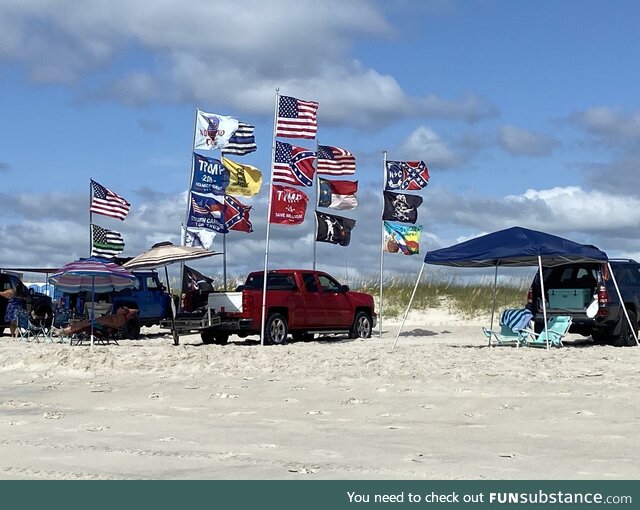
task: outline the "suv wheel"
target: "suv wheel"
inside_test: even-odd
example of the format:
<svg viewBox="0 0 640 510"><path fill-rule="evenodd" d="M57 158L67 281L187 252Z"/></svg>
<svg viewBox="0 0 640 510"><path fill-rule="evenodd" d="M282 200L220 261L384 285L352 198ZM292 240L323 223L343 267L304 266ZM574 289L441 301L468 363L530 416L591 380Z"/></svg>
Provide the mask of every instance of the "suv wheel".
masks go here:
<svg viewBox="0 0 640 510"><path fill-rule="evenodd" d="M264 338L266 344L272 344L281 345L285 343L288 333L288 326L286 318L282 315L278 313L273 313L268 319L265 327Z"/></svg>
<svg viewBox="0 0 640 510"><path fill-rule="evenodd" d="M624 314L623 313L620 319L622 322L620 330L620 336L616 340L614 346L637 346L637 344L634 335ZM635 332L636 337L638 333L637 317L635 313L631 310L627 310L628 315L630 321L633 325Z"/></svg>
<svg viewBox="0 0 640 510"><path fill-rule="evenodd" d="M138 318L134 316L127 322L126 329L126 338L135 340L139 338L140 332L140 322Z"/></svg>
<svg viewBox="0 0 640 510"><path fill-rule="evenodd" d="M356 315L351 329L349 333L349 338L354 339L360 338L362 339L371 337L372 327L372 322L371 318L368 313L363 311L359 311Z"/></svg>

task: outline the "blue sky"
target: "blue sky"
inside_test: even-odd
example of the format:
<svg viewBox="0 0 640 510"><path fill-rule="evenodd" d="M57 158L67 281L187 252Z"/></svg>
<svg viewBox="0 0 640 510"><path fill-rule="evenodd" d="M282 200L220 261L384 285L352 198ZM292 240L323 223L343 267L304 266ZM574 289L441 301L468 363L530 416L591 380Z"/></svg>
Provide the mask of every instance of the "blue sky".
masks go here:
<svg viewBox="0 0 640 510"><path fill-rule="evenodd" d="M357 219L350 248L318 243L318 268L342 274L377 274L380 256L382 151L387 150L389 159L425 160L432 174L417 221L424 226L421 253L502 228L520 225L599 245L611 255L640 258L638 167L640 160L640 113L637 90L640 5L631 1L408 1L248 1L241 3L224 1L156 2L153 9L138 1L4 0L0 20L0 198L0 266L56 266L88 253L89 178L93 178L131 201L132 211L125 222L94 216L94 223L122 232L127 246L123 255L133 256L162 240L179 241L179 226L185 215L195 109L233 116L255 125L259 151L237 160L257 166L269 181L275 87L283 94L318 101L318 141L350 149L358 159L359 207L344 215ZM232 233L228 236L228 271L240 274L263 267L267 187L247 203L253 206L254 234ZM312 207L303 226L271 228L270 267L312 265ZM385 255L385 268L411 273L418 271L423 256ZM220 271L220 260L196 266L212 275ZM312 148L316 142L288 140Z"/></svg>

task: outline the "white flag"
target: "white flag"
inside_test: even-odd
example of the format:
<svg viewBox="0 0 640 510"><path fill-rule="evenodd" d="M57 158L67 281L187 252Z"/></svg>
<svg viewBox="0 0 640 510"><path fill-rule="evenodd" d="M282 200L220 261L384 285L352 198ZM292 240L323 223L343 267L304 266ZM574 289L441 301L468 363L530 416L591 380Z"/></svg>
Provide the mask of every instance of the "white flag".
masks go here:
<svg viewBox="0 0 640 510"><path fill-rule="evenodd" d="M216 233L213 231L201 228L195 228L191 227L189 228L185 228L185 238L184 245L190 247L201 247L208 250L212 246Z"/></svg>
<svg viewBox="0 0 640 510"><path fill-rule="evenodd" d="M196 130L195 137L194 149L199 150L221 149L227 146L232 135L238 129L239 123L238 119L231 117L218 115L197 110Z"/></svg>

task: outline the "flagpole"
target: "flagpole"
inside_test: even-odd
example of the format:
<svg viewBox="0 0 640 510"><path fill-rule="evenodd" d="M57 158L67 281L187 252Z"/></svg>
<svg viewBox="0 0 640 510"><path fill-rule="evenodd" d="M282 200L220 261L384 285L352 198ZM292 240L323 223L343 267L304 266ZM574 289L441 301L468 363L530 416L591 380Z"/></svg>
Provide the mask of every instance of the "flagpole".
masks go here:
<svg viewBox="0 0 640 510"><path fill-rule="evenodd" d="M317 234L318 230L318 223L317 216L315 213L317 211L319 195L319 177L317 173L317 164L318 156L319 142L317 139L316 152L316 159L315 188L315 197L314 217L314 221L315 229L313 235L313 270L316 271L317 247L317 241L315 238Z"/></svg>
<svg viewBox="0 0 640 510"><path fill-rule="evenodd" d="M269 197L266 221L266 229L265 252L264 262L263 283L262 309L261 318L261 326L260 335L261 345L264 346L264 335L266 315L266 301L267 279L268 257L270 226L270 219L272 207L273 179L275 157L276 145L276 132L279 101L279 88L276 88L275 93L274 122L272 142L271 175L269 189Z"/></svg>
<svg viewBox="0 0 640 510"><path fill-rule="evenodd" d="M228 235L224 233L222 234L223 240L223 280L224 290L226 293L227 289L227 260L226 235ZM225 209L226 207L226 199L225 201ZM225 211L225 217L226 215L226 209Z"/></svg>
<svg viewBox="0 0 640 510"><path fill-rule="evenodd" d="M92 251L92 227L91 229L92 221L92 213L91 209L93 192L92 183L92 178L90 178L90 191L89 195L90 199L89 198L90 203L89 212L89 257L91 257Z"/></svg>
<svg viewBox="0 0 640 510"><path fill-rule="evenodd" d="M383 306L383 274L384 252L384 237L385 231L383 218L381 221L382 228L381 229L381 244L380 267L380 276L379 299L379 337L382 338ZM382 188L383 190L382 213L381 218L384 217L384 190L386 183L386 171L387 151L383 151L383 184Z"/></svg>
<svg viewBox="0 0 640 510"><path fill-rule="evenodd" d="M190 206L191 185L193 180L194 164L194 150L196 138L197 121L198 111L199 110L196 106L194 120L193 139L191 147L191 152L190 175L187 190L187 202L185 216L184 227L181 226L181 246L185 246L186 236L186 231L188 227L188 221ZM182 301L182 293L183 289L182 287L184 276L184 269L185 263L181 260L180 267L180 275L179 279L180 285L180 299L178 300L179 306Z"/></svg>

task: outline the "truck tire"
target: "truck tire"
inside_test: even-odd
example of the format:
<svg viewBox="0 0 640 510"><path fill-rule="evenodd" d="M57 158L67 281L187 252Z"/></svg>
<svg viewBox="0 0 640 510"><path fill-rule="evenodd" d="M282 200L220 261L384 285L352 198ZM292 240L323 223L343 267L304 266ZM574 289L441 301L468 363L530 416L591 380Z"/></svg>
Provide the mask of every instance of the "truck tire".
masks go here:
<svg viewBox="0 0 640 510"><path fill-rule="evenodd" d="M623 312L621 319L622 322L620 330L620 334L615 340L614 345L618 347L631 346L637 346L637 344L631 329ZM627 310L630 321L634 326L636 337L638 333L637 317L635 313L631 310Z"/></svg>
<svg viewBox="0 0 640 510"><path fill-rule="evenodd" d="M207 329L201 331L201 337L203 344L209 345L212 344L224 345L227 344L230 334L225 332L217 332L213 330L205 330Z"/></svg>
<svg viewBox="0 0 640 510"><path fill-rule="evenodd" d="M140 332L140 322L138 318L134 316L127 322L126 329L126 338L135 340L139 338Z"/></svg>
<svg viewBox="0 0 640 510"><path fill-rule="evenodd" d="M280 345L285 344L288 333L288 326L286 318L282 315L278 313L274 313L268 317L265 327L264 338L264 344L271 344Z"/></svg>
<svg viewBox="0 0 640 510"><path fill-rule="evenodd" d="M369 314L363 311L357 312L351 329L349 333L349 338L353 339L362 338L370 338L372 331L372 322L371 318Z"/></svg>

